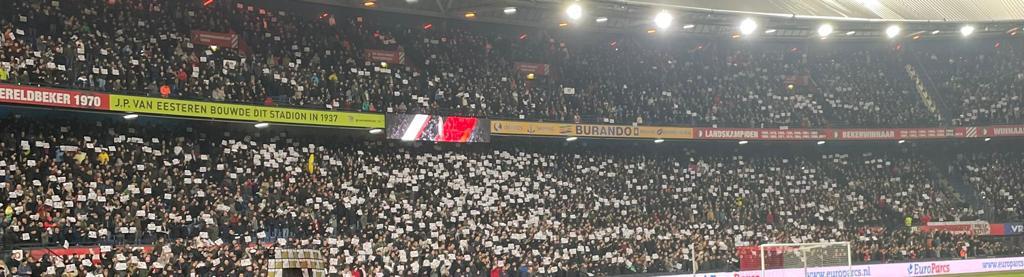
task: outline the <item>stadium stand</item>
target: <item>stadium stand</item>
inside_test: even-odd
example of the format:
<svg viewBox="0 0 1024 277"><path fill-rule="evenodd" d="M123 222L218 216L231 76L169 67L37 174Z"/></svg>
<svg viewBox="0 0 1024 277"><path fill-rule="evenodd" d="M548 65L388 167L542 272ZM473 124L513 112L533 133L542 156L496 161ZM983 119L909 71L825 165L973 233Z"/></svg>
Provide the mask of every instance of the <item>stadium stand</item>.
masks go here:
<svg viewBox="0 0 1024 277"><path fill-rule="evenodd" d="M1024 84L1024 76L1021 72L1021 46L1019 41L1009 41L1005 43L998 42L994 44L976 43L945 48L930 46L915 48L911 53L915 54L917 61L925 70L931 85L939 92L951 112L951 123L956 125L985 124L1004 124L1020 122L1024 114L1021 110Z"/></svg>
<svg viewBox="0 0 1024 277"><path fill-rule="evenodd" d="M1021 205L1020 197L1024 197L1020 188L1022 175L1020 171L1023 160L1019 157L1019 153L1013 152L995 153L990 152L986 153L966 153L960 156L962 166L969 183L977 188L981 197L985 198L995 205L995 216L1011 221L1024 219L1024 209Z"/></svg>
<svg viewBox="0 0 1024 277"><path fill-rule="evenodd" d="M870 44L838 47L781 43L763 48L710 41L667 47L645 37L577 38L546 32L519 36L475 30L456 22L429 29L367 17L348 17L330 21L268 10L239 8L227 0L206 7L193 1L163 3L128 0L111 4L95 0L48 5L22 1L3 11L4 48L0 49L6 82L75 88L128 94L348 110L457 114L517 119L594 123L691 125L733 127L817 127L840 126L875 127L939 126L947 124L923 105L903 67L908 64L927 64L922 73L950 105L943 106L958 124L981 122L1003 123L1020 122L1019 94L987 95L993 91L1017 91L1022 77L1014 71L1019 43L1004 43L999 50L968 55L948 52L907 54L904 48ZM192 31L218 31L241 34L241 47L214 49L191 42ZM365 50L394 50L405 54L404 64L383 65L366 59ZM549 64L552 72L531 79L514 69L517 61Z"/></svg>
<svg viewBox="0 0 1024 277"><path fill-rule="evenodd" d="M651 272L689 272L695 265L702 270L726 270L737 266L735 247L770 241L853 241L859 262L915 260L953 256L963 245L986 255L1007 255L1013 250L988 238L965 235L908 232L903 217L911 217L915 223L972 219L946 188L930 183L923 168L930 166L928 160L911 153L894 155L872 152L801 154L685 151L664 153L555 145L463 147L404 146L389 142L319 138L289 131L256 132L226 128L223 123L136 123L108 120L41 120L37 117L9 116L2 121L5 207L3 245L7 248L29 245L68 246L101 245L114 247L72 255L51 255L8 265L19 270L45 271L55 263L92 273L145 271L154 274L236 275L259 267L272 247L288 246L318 249L337 262L339 271L359 270L405 276L439 274L480 276L496 268L516 272L612 275Z"/></svg>
<svg viewBox="0 0 1024 277"><path fill-rule="evenodd" d="M4 257L1 267L26 275L105 276L259 276L276 249L318 249L330 263L330 276L578 276L737 270L740 262L736 248L770 242L851 241L857 264L1021 255L1021 239L912 230L928 223L994 218L1007 222L1022 220L1021 153L963 150L951 166L938 162L925 150L904 146L792 150L700 147L670 150L513 141L487 146L402 143L348 135L329 137L302 128L257 130L230 127L225 122L121 121L98 115L75 117L11 109L0 120L0 194L5 214L0 222L0 241L5 251L25 251L22 258ZM371 17L316 18L224 1L207 6L198 1L84 0L76 1L4 1L0 13L0 82L168 98L367 112L452 114L536 121L734 127L924 127L1022 123L1020 39L973 50L867 44L828 48L781 42L756 47L719 41L693 42L667 47L644 37L575 37L555 32L486 32L454 22L430 28ZM960 173L991 211L982 213L939 173L946 167ZM904 67L914 65L940 103L938 113L927 110ZM212 48L191 41L194 31L238 34L240 46ZM364 55L367 50L397 51L405 55L402 63L383 64ZM550 72L530 77L515 68L521 62L550 64Z"/></svg>

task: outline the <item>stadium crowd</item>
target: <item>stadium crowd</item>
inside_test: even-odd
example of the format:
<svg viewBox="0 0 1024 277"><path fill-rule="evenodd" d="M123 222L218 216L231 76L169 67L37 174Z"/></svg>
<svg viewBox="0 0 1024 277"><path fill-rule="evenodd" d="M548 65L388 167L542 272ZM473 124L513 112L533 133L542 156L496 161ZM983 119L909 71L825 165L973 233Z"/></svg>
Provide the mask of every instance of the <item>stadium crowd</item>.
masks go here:
<svg viewBox="0 0 1024 277"><path fill-rule="evenodd" d="M976 236L910 232L908 224L971 219L960 200L925 176L929 161L910 152L889 154L862 152L814 154L702 151L647 151L534 144L524 148L515 144L449 147L338 137L312 136L271 129L263 131L228 128L222 123L184 123L42 118L10 116L0 121L0 187L4 212L0 240L6 250L31 245L103 245L92 253L23 258L5 265L13 272L71 272L120 276L142 274L162 275L237 276L265 268L266 257L277 247L319 249L329 261L331 276L485 276L503 272L510 276L570 276L736 269L736 247L771 242L853 241L856 261L881 262L957 256L961 248L991 256L1011 253L1014 248Z"/></svg>
<svg viewBox="0 0 1024 277"><path fill-rule="evenodd" d="M928 79L947 105L947 109L954 112L951 116L953 124L960 125L998 124L1019 123L1024 119L1024 113L1021 109L1024 105L1024 73L1020 70L1023 66L1020 41L1011 40L1006 42L996 42L993 46L980 43L957 47L922 47L913 51L918 61L923 67Z"/></svg>
<svg viewBox="0 0 1024 277"><path fill-rule="evenodd" d="M941 106L957 115L956 124L1021 122L1020 99L1019 45L1007 43L996 52L961 57L961 52L931 55L928 59L906 61L904 52L880 45L849 45L857 51L802 44L774 44L756 47L725 41L666 46L646 37L574 37L554 31L482 31L453 21L433 28L361 16L298 15L224 0L206 6L198 1L91 0L83 1L14 1L0 13L0 82L50 86L165 97L364 111L458 114L519 119L595 123L716 125L723 127L826 127L830 126L893 127L946 125L924 106L903 66L919 61L941 99L954 104ZM236 33L242 38L238 49L208 47L191 41L192 30ZM401 51L406 56L404 64L383 64L369 60L363 52L371 49ZM551 64L550 72L530 78L515 68L516 61Z"/></svg>
<svg viewBox="0 0 1024 277"><path fill-rule="evenodd" d="M995 216L1009 221L1024 220L1024 204L1020 200L1024 195L1021 187L1024 174L1021 170L1024 163L1019 152L1007 152L998 153L965 153L960 157L967 182L976 188L980 196L994 205Z"/></svg>

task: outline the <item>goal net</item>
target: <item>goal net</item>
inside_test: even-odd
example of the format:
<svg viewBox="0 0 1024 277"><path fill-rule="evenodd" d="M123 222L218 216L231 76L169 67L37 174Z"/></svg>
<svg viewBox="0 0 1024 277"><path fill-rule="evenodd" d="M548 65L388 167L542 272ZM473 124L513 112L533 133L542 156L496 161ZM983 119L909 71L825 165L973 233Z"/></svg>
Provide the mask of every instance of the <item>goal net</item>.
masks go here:
<svg viewBox="0 0 1024 277"><path fill-rule="evenodd" d="M810 276L807 272L827 272L835 276L851 276L851 251L849 242L822 242L820 243L798 243L776 244L766 244L758 246L758 253L761 260L760 264L763 277L804 276Z"/></svg>

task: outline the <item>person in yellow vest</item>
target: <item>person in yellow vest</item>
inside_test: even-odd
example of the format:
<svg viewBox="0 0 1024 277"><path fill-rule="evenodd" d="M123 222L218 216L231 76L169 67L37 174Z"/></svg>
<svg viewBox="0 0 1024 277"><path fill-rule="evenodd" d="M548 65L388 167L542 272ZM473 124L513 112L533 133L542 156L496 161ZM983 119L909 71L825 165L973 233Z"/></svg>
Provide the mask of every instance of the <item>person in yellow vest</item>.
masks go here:
<svg viewBox="0 0 1024 277"><path fill-rule="evenodd" d="M315 156L312 152L309 156L307 164L307 172L309 173L313 173L314 169L315 160Z"/></svg>
<svg viewBox="0 0 1024 277"><path fill-rule="evenodd" d="M4 210L4 222L9 222L13 221L13 215L14 211L13 204L7 204Z"/></svg>
<svg viewBox="0 0 1024 277"><path fill-rule="evenodd" d="M73 158L77 164L81 164L84 160L85 161L87 157L85 153L80 151L73 156Z"/></svg>
<svg viewBox="0 0 1024 277"><path fill-rule="evenodd" d="M913 223L913 221L912 217L908 216L904 219L906 227L911 227Z"/></svg>
<svg viewBox="0 0 1024 277"><path fill-rule="evenodd" d="M102 165L107 165L107 162L108 164L110 158L108 153L104 151L101 151L97 158L99 164Z"/></svg>
<svg viewBox="0 0 1024 277"><path fill-rule="evenodd" d="M6 70L3 66L0 66L0 82L4 82L8 80L9 76L8 77L8 73Z"/></svg>

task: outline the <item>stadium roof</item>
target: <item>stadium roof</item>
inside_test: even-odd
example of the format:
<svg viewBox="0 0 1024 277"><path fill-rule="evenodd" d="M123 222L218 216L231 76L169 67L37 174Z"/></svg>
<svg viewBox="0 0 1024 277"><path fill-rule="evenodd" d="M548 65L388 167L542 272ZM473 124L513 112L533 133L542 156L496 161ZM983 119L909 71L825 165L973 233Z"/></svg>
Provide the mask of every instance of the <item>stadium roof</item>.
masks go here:
<svg viewBox="0 0 1024 277"><path fill-rule="evenodd" d="M754 18L764 30L774 30L763 36L786 38L814 37L818 26L824 22L834 25L837 33L849 33L846 37L876 37L884 34L885 25L896 23L903 25L903 35L909 36L941 30L937 34L953 36L966 23L975 24L979 34L1008 34L1020 30L1024 19L1024 0L582 0L578 1L570 0L300 0L306 2L444 18L467 19L466 13L473 13L473 21L541 27L568 26L615 32L630 32L654 29L653 16L660 11L667 11L674 16L672 28L683 32L716 35L735 35L739 21L748 17ZM565 10L569 3L579 3L583 8L583 16L577 20L567 18ZM373 1L372 7L365 4Z"/></svg>
<svg viewBox="0 0 1024 277"><path fill-rule="evenodd" d="M763 0L759 1L743 0L641 0L628 3L648 3L654 5L676 6L700 9L761 13L789 16L793 15L851 19L914 20L961 21L977 22L1019 20L1024 19L1024 0Z"/></svg>

